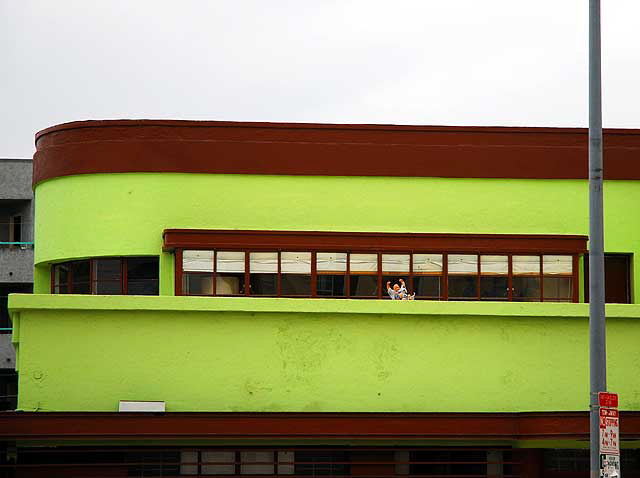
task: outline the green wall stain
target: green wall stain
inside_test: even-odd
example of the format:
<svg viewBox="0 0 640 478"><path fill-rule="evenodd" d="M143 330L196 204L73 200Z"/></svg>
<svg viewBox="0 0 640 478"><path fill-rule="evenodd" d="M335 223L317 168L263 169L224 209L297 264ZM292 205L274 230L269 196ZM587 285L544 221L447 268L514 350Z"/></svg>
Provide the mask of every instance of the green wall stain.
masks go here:
<svg viewBox="0 0 640 478"><path fill-rule="evenodd" d="M12 308L20 329L20 409L47 411L115 411L119 400L166 400L168 411L453 412L497 412L587 410L588 405L588 306L584 304L558 304L548 317L535 315L547 304L503 304L497 309L486 303L399 304L389 301L320 301L285 299L218 299L175 297L35 296L12 296ZM640 370L640 306L611 307L608 322L609 389L620 393L622 409L640 409L640 386L636 379Z"/></svg>

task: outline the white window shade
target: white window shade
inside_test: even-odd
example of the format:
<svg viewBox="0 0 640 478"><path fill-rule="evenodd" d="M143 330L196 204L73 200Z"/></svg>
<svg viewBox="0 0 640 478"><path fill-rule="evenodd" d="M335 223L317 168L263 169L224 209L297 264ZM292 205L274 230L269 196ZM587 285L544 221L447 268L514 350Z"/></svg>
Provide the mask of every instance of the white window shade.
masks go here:
<svg viewBox="0 0 640 478"><path fill-rule="evenodd" d="M202 463L201 468L203 475L235 475L235 451L215 451L203 450L201 453L201 459ZM206 463L216 463L214 464L204 464Z"/></svg>
<svg viewBox="0 0 640 478"><path fill-rule="evenodd" d="M452 254L448 256L448 273L452 275L476 275L478 272L478 261L476 255L464 255Z"/></svg>
<svg viewBox="0 0 640 478"><path fill-rule="evenodd" d="M383 272L409 273L410 269L410 255L392 254L382 254L382 268Z"/></svg>
<svg viewBox="0 0 640 478"><path fill-rule="evenodd" d="M480 266L481 274L492 275L508 275L508 256L496 255L482 255L480 258Z"/></svg>
<svg viewBox="0 0 640 478"><path fill-rule="evenodd" d="M183 253L182 267L184 272L213 272L213 260L214 252L205 250L185 250Z"/></svg>
<svg viewBox="0 0 640 478"><path fill-rule="evenodd" d="M320 253L320 252L316 254L316 266L318 272L346 272L347 268L347 253Z"/></svg>
<svg viewBox="0 0 640 478"><path fill-rule="evenodd" d="M283 475L284 474L294 474L295 470L295 464L294 466L295 459L295 455L294 451L278 451L277 454L278 463L277 470L277 474Z"/></svg>
<svg viewBox="0 0 640 478"><path fill-rule="evenodd" d="M198 475L198 451L189 451L185 450L181 451L181 455L180 462L181 462L180 469L180 475Z"/></svg>
<svg viewBox="0 0 640 478"><path fill-rule="evenodd" d="M216 270L220 273L244 273L245 269L245 252L236 252L218 251L216 257Z"/></svg>
<svg viewBox="0 0 640 478"><path fill-rule="evenodd" d="M274 474L274 452L270 450L263 451L241 451L241 474L246 475L270 475Z"/></svg>
<svg viewBox="0 0 640 478"><path fill-rule="evenodd" d="M350 254L350 273L359 272L377 272L378 267L377 266L377 254Z"/></svg>
<svg viewBox="0 0 640 478"><path fill-rule="evenodd" d="M440 254L413 254L413 272L417 274L438 274L442 273L443 267L443 256Z"/></svg>
<svg viewBox="0 0 640 478"><path fill-rule="evenodd" d="M512 259L513 275L540 275L540 256L513 256Z"/></svg>
<svg viewBox="0 0 640 478"><path fill-rule="evenodd" d="M250 253L250 273L278 273L278 256L277 252L258 252L256 253Z"/></svg>
<svg viewBox="0 0 640 478"><path fill-rule="evenodd" d="M543 273L546 275L571 275L573 271L573 257L565 255L543 255Z"/></svg>
<svg viewBox="0 0 640 478"><path fill-rule="evenodd" d="M281 273L304 274L311 274L311 252L281 252Z"/></svg>

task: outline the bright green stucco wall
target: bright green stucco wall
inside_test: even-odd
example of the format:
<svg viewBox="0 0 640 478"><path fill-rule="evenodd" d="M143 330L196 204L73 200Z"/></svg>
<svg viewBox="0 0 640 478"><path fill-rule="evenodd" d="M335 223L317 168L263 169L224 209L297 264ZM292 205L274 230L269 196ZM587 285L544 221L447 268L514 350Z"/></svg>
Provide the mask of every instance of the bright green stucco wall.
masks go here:
<svg viewBox="0 0 640 478"><path fill-rule="evenodd" d="M169 411L330 411L467 412L587 410L588 390L588 306L584 304L549 304L361 301L273 299L174 297L62 296L14 295L10 300L17 326L14 339L19 345L19 408L25 410L117 410L118 400L165 400ZM640 409L640 305L608 306L608 347L609 389L620 393L622 409Z"/></svg>
<svg viewBox="0 0 640 478"><path fill-rule="evenodd" d="M43 272L35 277L35 291L46 292L49 288L46 262L93 256L160 254L162 230L168 228L311 230L406 232L588 234L588 182L579 180L511 180L424 178L266 176L258 175L220 175L136 173L137 174L84 175L54 179L39 184L36 189L36 264L44 265ZM605 239L607 252L640 253L640 181L606 181L605 186ZM173 270L171 256L167 254L161 259L161 294L172 294ZM635 260L635 277L640 273L640 261ZM640 286L636 280L635 297L640 291Z"/></svg>

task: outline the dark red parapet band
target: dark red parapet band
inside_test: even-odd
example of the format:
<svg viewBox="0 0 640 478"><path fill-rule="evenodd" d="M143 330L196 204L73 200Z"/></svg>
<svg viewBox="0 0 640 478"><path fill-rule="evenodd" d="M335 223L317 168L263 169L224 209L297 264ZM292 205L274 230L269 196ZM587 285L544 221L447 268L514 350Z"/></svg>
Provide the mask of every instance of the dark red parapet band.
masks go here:
<svg viewBox="0 0 640 478"><path fill-rule="evenodd" d="M51 127L37 133L34 160L34 185L47 179L78 174L144 172L345 176L393 176L471 178L556 179L586 179L588 175L588 134L586 129L572 128L474 127L304 124L164 120L107 120L74 122ZM604 131L604 163L605 179L640 180L640 130L609 129Z"/></svg>

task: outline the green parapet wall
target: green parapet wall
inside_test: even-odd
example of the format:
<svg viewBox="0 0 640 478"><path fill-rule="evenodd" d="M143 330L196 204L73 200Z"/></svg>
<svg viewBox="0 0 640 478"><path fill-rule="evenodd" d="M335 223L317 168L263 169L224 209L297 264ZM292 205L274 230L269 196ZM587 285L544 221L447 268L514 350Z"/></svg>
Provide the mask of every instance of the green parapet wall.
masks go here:
<svg viewBox="0 0 640 478"><path fill-rule="evenodd" d="M325 300L235 298L98 296L11 295L10 306L16 326L15 342L19 344L19 409L30 411L116 411L120 400L165 400L168 411L453 412L583 411L588 409L588 306L584 304ZM619 393L621 410L640 410L640 305L609 305L608 310L608 389Z"/></svg>
<svg viewBox="0 0 640 478"><path fill-rule="evenodd" d="M129 173L125 174L95 174L64 177L45 181L36 187L36 239L35 262L44 271L35 275L35 290L45 293L49 288L47 271L51 262L87 257L131 255L161 255L162 230L169 228L412 232L531 234L588 234L588 183L581 180L536 180L291 176L184 174L179 173ZM607 252L640 253L640 185L638 181L605 181L605 247ZM161 259L161 295L173 294L173 267L171 254L162 254ZM640 260L634 262L636 277L640 272ZM635 298L640 290L640 281L635 281Z"/></svg>

